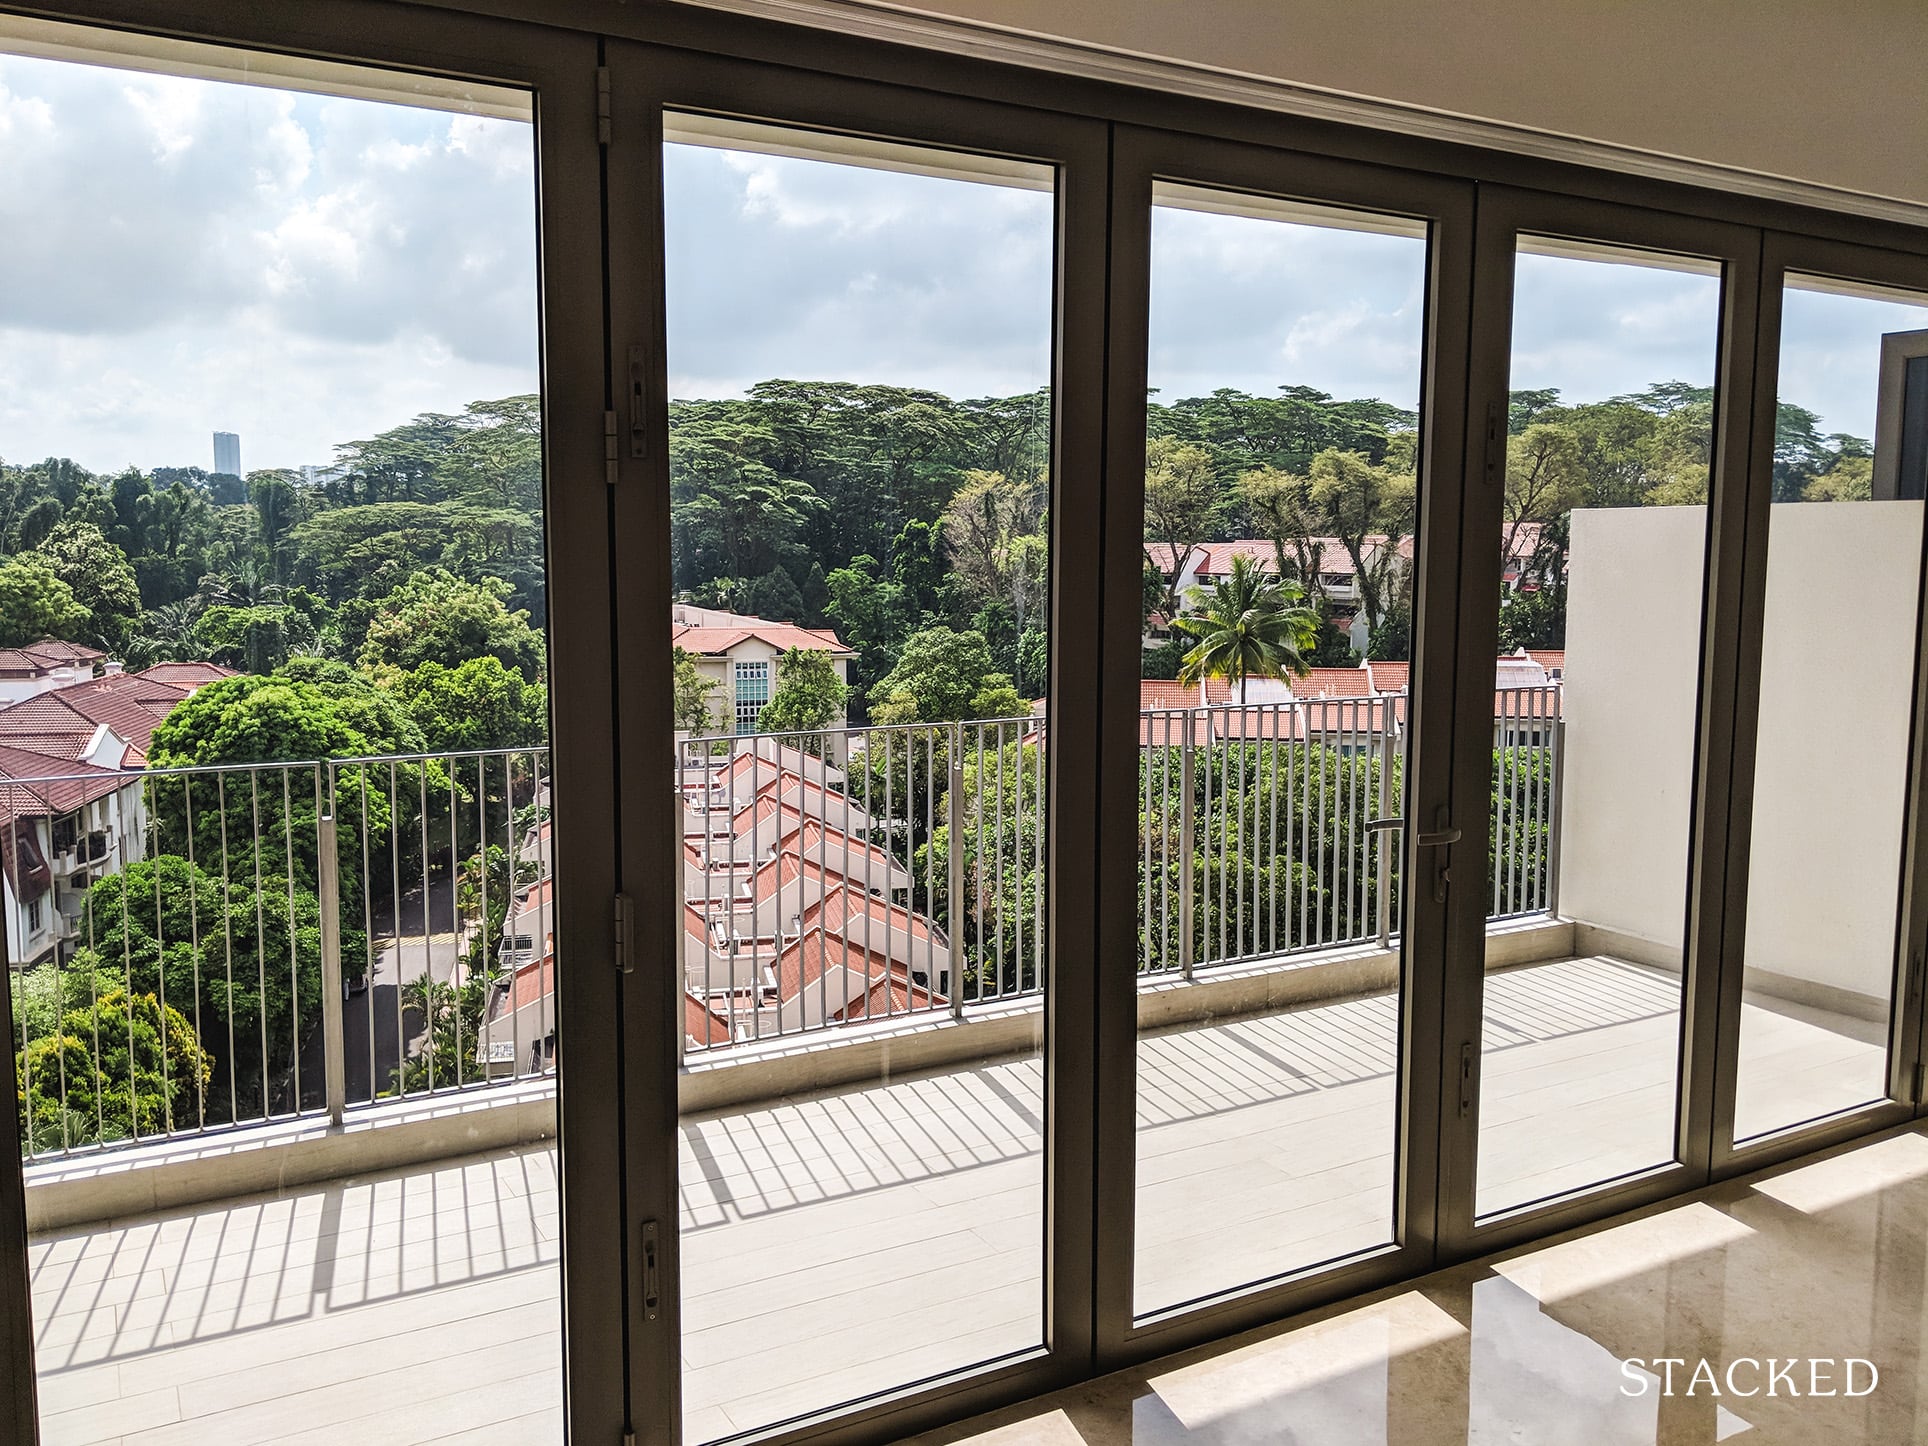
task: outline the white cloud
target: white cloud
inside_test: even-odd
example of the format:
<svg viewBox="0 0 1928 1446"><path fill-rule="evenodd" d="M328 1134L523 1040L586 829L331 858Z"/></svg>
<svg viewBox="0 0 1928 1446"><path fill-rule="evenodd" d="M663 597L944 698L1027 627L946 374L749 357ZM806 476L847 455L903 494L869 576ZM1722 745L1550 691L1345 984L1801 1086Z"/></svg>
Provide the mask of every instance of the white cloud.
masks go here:
<svg viewBox="0 0 1928 1446"><path fill-rule="evenodd" d="M520 123L41 60L0 58L0 310L0 454L11 461L63 454L97 468L210 462L211 430L240 430L248 467L325 461L333 444L479 398L535 389L537 358L532 130Z"/></svg>

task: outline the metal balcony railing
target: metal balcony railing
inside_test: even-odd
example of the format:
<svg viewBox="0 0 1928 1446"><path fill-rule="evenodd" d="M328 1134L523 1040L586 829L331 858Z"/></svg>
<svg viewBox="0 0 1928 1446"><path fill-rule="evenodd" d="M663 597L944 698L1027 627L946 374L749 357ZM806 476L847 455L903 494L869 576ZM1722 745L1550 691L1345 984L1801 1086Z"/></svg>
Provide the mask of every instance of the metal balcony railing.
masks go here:
<svg viewBox="0 0 1928 1446"><path fill-rule="evenodd" d="M25 1153L34 1158L209 1133L309 1116L335 1119L376 1102L478 1088L551 1072L556 1059L547 754L544 748L128 772L112 790L123 818L140 821L122 851L80 846L108 866L83 888L50 888L23 874L20 848L5 855L8 940L14 999L11 1039L21 1082ZM27 894L55 893L62 927L38 956L23 958ZM99 774L14 781L21 801L46 782L104 786ZM523 953L502 950L505 934L533 942Z"/></svg>
<svg viewBox="0 0 1928 1446"><path fill-rule="evenodd" d="M137 821L98 878L60 898L61 936L39 958L14 958L12 1040L23 1088L26 1153L39 1158L310 1117L336 1120L385 1101L473 1091L552 1074L557 1062L555 918L547 750L530 749L131 772L118 787L120 816ZM678 878L685 1049L691 1057L894 1019L954 1016L1040 994L1045 981L1048 723L1029 717L687 740L672 768L682 850ZM1144 711L1139 722L1140 975L1167 977L1343 946L1390 946L1400 930L1406 698L1399 695ZM1561 730L1559 687L1505 689L1496 694L1490 914L1503 919L1557 908ZM6 853L9 949L25 940L23 892L54 888L19 875L26 849Z"/></svg>

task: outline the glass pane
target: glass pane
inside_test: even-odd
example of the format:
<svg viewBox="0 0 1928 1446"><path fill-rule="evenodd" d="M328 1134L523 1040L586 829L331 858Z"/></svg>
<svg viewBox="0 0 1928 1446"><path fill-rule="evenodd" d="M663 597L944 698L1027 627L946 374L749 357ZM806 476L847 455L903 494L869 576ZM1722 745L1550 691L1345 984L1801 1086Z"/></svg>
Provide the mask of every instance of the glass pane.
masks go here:
<svg viewBox="0 0 1928 1446"><path fill-rule="evenodd" d="M456 86L418 106L414 79L169 46L142 72L52 58L0 57L0 196L12 242L0 248L0 392L8 437L0 487L0 731L7 925L31 1200L58 1225L30 1243L46 1439L251 1440L291 1434L392 1440L486 1431L536 1443L561 1440L556 1184L552 1135L556 1044L533 140L528 96ZM485 1385L459 1365L481 1321L500 1365ZM161 73L176 55L202 78Z"/></svg>
<svg viewBox="0 0 1928 1446"><path fill-rule="evenodd" d="M1673 1160L1713 414L1721 281L1715 263L1527 236L1517 258L1502 555L1500 650L1495 672L1493 793L1476 1211L1484 1215Z"/></svg>
<svg viewBox="0 0 1928 1446"><path fill-rule="evenodd" d="M1392 1237L1399 959L1396 863L1403 759L1427 233L1422 223L1161 184L1154 196L1141 733L1141 906L1135 1305L1141 1315L1388 1242Z"/></svg>
<svg viewBox="0 0 1928 1446"><path fill-rule="evenodd" d="M1914 359L1928 354L1928 297L1863 293L1829 281L1791 276L1784 294L1773 496L1770 518L1735 1135L1742 1139L1885 1098L1888 1024L1896 953L1904 805L1917 648L1924 468L1920 443L1928 423ZM1846 613L1826 604L1834 578L1854 579Z"/></svg>
<svg viewBox="0 0 1928 1446"><path fill-rule="evenodd" d="M1046 630L1054 184L1050 168L691 116L669 116L665 151L677 753L683 839L685 1050L682 1102L683 1407L691 1441L747 1431L1042 1344L1042 1060Z"/></svg>

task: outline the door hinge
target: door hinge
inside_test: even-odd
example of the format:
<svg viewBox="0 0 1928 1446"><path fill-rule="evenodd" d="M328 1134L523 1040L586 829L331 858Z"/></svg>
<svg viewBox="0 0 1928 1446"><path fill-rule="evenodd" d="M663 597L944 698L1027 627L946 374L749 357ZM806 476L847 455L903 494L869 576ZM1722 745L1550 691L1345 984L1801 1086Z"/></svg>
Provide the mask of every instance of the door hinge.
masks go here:
<svg viewBox="0 0 1928 1446"><path fill-rule="evenodd" d="M613 916L613 932L616 961L619 972L626 974L633 972L635 961L635 913L632 899L626 893L617 893L614 897Z"/></svg>
<svg viewBox="0 0 1928 1446"><path fill-rule="evenodd" d="M1458 1115L1463 1118L1471 1113L1473 1106L1473 1088L1475 1056L1472 1042L1463 1042L1461 1050L1458 1075Z"/></svg>
<svg viewBox="0 0 1928 1446"><path fill-rule="evenodd" d="M616 487L618 480L618 426L617 413L613 410L606 410L604 421L605 482L609 487Z"/></svg>
<svg viewBox="0 0 1928 1446"><path fill-rule="evenodd" d="M642 1304L645 1320L656 1321L660 1312L660 1274L658 1258L659 1236L658 1221L651 1219L642 1223L643 1285Z"/></svg>
<svg viewBox="0 0 1928 1446"><path fill-rule="evenodd" d="M608 145L612 138L611 72L607 66L597 66L596 71L596 89L597 135L599 144Z"/></svg>

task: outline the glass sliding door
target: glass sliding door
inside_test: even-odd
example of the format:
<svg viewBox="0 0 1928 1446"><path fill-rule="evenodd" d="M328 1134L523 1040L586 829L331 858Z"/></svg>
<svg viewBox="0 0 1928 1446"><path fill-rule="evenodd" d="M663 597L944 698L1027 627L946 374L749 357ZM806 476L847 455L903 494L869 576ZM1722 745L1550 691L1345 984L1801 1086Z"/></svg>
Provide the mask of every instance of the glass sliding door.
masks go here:
<svg viewBox="0 0 1928 1446"><path fill-rule="evenodd" d="M1134 1312L1139 1318L1394 1242L1403 922L1399 864L1405 787L1429 252L1427 221L1162 181L1151 190L1149 354L1142 549L1143 604L1138 711L1139 914Z"/></svg>
<svg viewBox="0 0 1928 1446"><path fill-rule="evenodd" d="M0 54L0 87L15 118L0 169L13 244L0 257L5 592L0 724L9 1044L18 1074L41 1425L45 1440L425 1439L478 1431L535 1443L563 1439L556 1086L562 1057L558 973L575 965L566 812L550 747L549 449L539 361L537 142L532 91L41 26L27 55ZM558 585L571 606L606 583L592 570ZM545 209L558 218L583 198L558 182Z"/></svg>
<svg viewBox="0 0 1928 1446"><path fill-rule="evenodd" d="M1684 255L1523 234L1514 257L1510 377L1503 446L1499 641L1491 701L1492 767L1476 1211L1482 1216L1674 1162L1697 746L1722 293L1721 263Z"/></svg>
<svg viewBox="0 0 1928 1446"><path fill-rule="evenodd" d="M686 1441L720 1440L1044 1346L1044 992L1050 969L1047 807L1054 739L1049 712L1056 173L1047 164L670 111L663 127L672 601L660 635L674 656L676 750L656 765L675 804L683 1065L679 1134L682 1405Z"/></svg>
<svg viewBox="0 0 1928 1446"><path fill-rule="evenodd" d="M1742 1003L1732 1131L1738 1142L1882 1101L1887 1095L1907 793L1919 644L1928 364L1928 296L1789 271L1782 290L1778 387L1767 533Z"/></svg>

